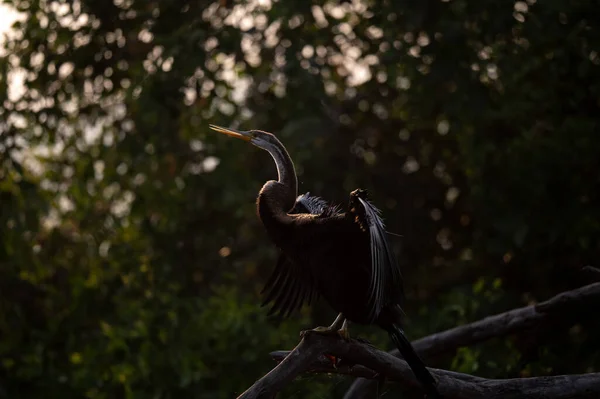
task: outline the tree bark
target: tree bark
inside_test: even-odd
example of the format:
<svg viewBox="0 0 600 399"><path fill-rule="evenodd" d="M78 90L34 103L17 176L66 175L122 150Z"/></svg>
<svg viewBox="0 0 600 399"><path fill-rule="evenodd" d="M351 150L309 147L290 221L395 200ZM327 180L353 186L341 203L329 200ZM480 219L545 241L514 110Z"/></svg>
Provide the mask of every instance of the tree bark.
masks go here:
<svg viewBox="0 0 600 399"><path fill-rule="evenodd" d="M406 387L416 391L422 389L406 362L388 353L366 344L360 343L354 340L347 341L334 336L308 333L294 350L288 353L281 363L241 395L237 399L248 399L271 398L288 383L305 371L315 371L335 373L336 369L326 366L327 362L321 357L325 353L335 356L357 366L348 366L340 372L353 375L353 368L357 367L357 372L366 377L364 368L376 371L368 376L375 379L380 375L385 375L387 379L400 382ZM439 393L446 399L519 399L524 398L537 399L590 399L600 397L600 373L509 379L487 379L444 370L428 368L436 380ZM280 358L286 352L274 352L274 358Z"/></svg>
<svg viewBox="0 0 600 399"><path fill-rule="evenodd" d="M571 323L576 321L575 317L583 312L588 313L598 308L600 304L600 283L595 283L574 290L563 292L548 300L537 304L515 309L479 320L475 322L460 326L416 340L412 344L419 355L426 359L438 354L454 351L460 347L468 346L494 338L521 332L542 324L554 322L561 319L566 319ZM359 378L350 386L343 399L364 399L373 391L375 383L367 379ZM389 352L398 357L400 353L395 349Z"/></svg>
<svg viewBox="0 0 600 399"><path fill-rule="evenodd" d="M336 337L307 333L293 352L279 351L271 354L275 360L281 361L277 366L237 398L242 399L271 398L297 376L307 371L345 374L360 377L345 395L345 399L367 397L374 379L384 378L400 382L409 389L420 390L420 386L406 362L394 356L394 351L387 353L354 340L346 341ZM425 357L483 341L491 338L519 332L541 324L563 319L573 321L576 316L597 309L600 304L600 283L595 283L578 289L562 293L542 303L512 310L426 337L414 342L415 350ZM600 398L600 373L494 380L438 369L429 369L438 382L438 390L446 399L459 398L469 399L482 398L488 399L503 398L509 399L528 398L552 399L573 398ZM345 366L334 368L325 354L332 355L340 359Z"/></svg>

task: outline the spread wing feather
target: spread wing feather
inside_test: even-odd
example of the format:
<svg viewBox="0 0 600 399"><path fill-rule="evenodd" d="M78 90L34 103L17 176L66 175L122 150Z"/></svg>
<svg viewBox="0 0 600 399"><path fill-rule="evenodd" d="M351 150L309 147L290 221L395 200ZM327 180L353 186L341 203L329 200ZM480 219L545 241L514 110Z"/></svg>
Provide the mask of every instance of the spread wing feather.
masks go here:
<svg viewBox="0 0 600 399"><path fill-rule="evenodd" d="M365 227L368 231L370 240L371 264L371 278L369 286L368 304L369 314L368 318L372 321L375 320L382 308L390 300L389 295L390 292L399 292L399 296L402 296L402 277L394 254L388 242L384 223L380 216L380 211L368 201L362 198L358 197L359 203L364 217Z"/></svg>
<svg viewBox="0 0 600 399"><path fill-rule="evenodd" d="M287 317L292 314L295 310L300 309L304 303L311 304L318 296L314 282L312 278L308 273L304 265L298 265L293 262L282 252L279 257L275 268L264 287L261 294L266 294L262 307L272 302L272 306L269 312L269 316L276 313L281 317ZM311 196L309 192L297 197L294 208L288 213L293 214L310 214L325 217L339 213L339 208L331 206L324 200L319 197Z"/></svg>

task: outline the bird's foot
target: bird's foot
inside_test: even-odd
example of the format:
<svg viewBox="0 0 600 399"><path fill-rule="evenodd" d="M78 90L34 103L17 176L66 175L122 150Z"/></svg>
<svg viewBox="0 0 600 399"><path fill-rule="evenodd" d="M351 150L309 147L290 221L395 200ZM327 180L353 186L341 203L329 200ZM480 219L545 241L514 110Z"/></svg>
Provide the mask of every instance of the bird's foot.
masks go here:
<svg viewBox="0 0 600 399"><path fill-rule="evenodd" d="M303 337L308 333L314 333L324 335L333 335L338 333L337 329L330 327L332 326L326 327L322 326L318 326L318 327L312 329L306 330L304 330L300 332L300 336Z"/></svg>
<svg viewBox="0 0 600 399"><path fill-rule="evenodd" d="M329 335L338 334L338 329L347 329L347 322L342 313L339 314L331 325L328 327L319 326L313 329L309 330L304 330L300 332L300 336L303 337L308 333L315 333L325 335Z"/></svg>
<svg viewBox="0 0 600 399"><path fill-rule="evenodd" d="M331 326L327 327L319 326L315 328L308 330L304 330L300 332L300 336L303 337L308 333L314 333L324 335L336 335L347 341L350 340L350 336L347 324L345 321L340 329L337 329L336 326Z"/></svg>

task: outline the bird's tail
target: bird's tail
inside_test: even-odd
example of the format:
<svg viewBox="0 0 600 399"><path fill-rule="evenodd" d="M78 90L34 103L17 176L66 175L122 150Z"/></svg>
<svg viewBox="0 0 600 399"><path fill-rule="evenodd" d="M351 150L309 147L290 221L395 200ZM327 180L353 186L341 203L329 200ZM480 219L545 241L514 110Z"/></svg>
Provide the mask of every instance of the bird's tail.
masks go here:
<svg viewBox="0 0 600 399"><path fill-rule="evenodd" d="M436 382L425 366L423 362L415 351L410 342L406 337L403 330L398 325L394 324L387 330L392 340L395 344L403 357L410 367L418 380L423 386L427 394L429 399L442 399L436 388Z"/></svg>

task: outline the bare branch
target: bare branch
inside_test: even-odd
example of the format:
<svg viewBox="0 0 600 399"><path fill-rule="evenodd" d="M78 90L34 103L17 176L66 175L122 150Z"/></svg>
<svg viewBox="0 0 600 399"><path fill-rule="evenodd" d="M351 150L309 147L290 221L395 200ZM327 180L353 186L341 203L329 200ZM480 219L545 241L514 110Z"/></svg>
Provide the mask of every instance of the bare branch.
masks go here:
<svg viewBox="0 0 600 399"><path fill-rule="evenodd" d="M306 335L300 344L274 369L245 392L240 398L271 398L288 382L304 371L326 367L325 372L334 372L320 356L324 353L331 354L350 364L362 365L347 368L343 373L355 369L361 372L372 370L388 379L398 381L408 388L420 390L420 385L406 362L372 346L363 344L353 340L348 341L335 337L310 333ZM583 399L600 397L600 373L579 375L492 380L449 371L429 368L429 370L437 381L438 391L447 399L497 399L519 399L523 398L558 399L574 398ZM286 352L274 352L273 357L280 358ZM377 377L372 372L370 377Z"/></svg>
<svg viewBox="0 0 600 399"><path fill-rule="evenodd" d="M516 309L496 315L487 317L478 321L451 329L422 338L413 342L414 349L425 359L437 354L453 351L460 347L471 345L496 337L500 337L530 329L532 327L555 321L564 318L569 321L587 311L592 311L597 308L600 303L600 283L595 283L571 291L567 291L539 304ZM374 382L364 379L357 379L345 394L344 399L355 399L367 397L368 393L373 390ZM398 350L392 350L391 354L398 356Z"/></svg>
<svg viewBox="0 0 600 399"><path fill-rule="evenodd" d="M389 379L388 377L378 372L359 364L354 364L343 361L334 366L333 362L328 358L322 355L318 359L314 360L308 367L307 372L314 373L321 373L345 375L373 380ZM447 371L445 372L450 373L456 378L468 381L482 380L481 378L471 375ZM280 362L284 360L292 351L275 351L270 353L271 356L275 361ZM344 366L340 364L344 362Z"/></svg>
<svg viewBox="0 0 600 399"><path fill-rule="evenodd" d="M280 363L267 374L260 379L237 398L240 399L254 399L271 398L285 386L299 375L308 370L310 364L322 354L325 348L318 344L314 345L308 345L305 339L302 339L298 346Z"/></svg>
<svg viewBox="0 0 600 399"><path fill-rule="evenodd" d="M356 364L352 365L339 365L334 366L332 360L322 355L308 365L307 371L313 373L326 373L339 374L369 379L376 379L380 378L380 374L364 366ZM275 361L280 362L284 360L292 351L275 351L270 353L271 356Z"/></svg>

